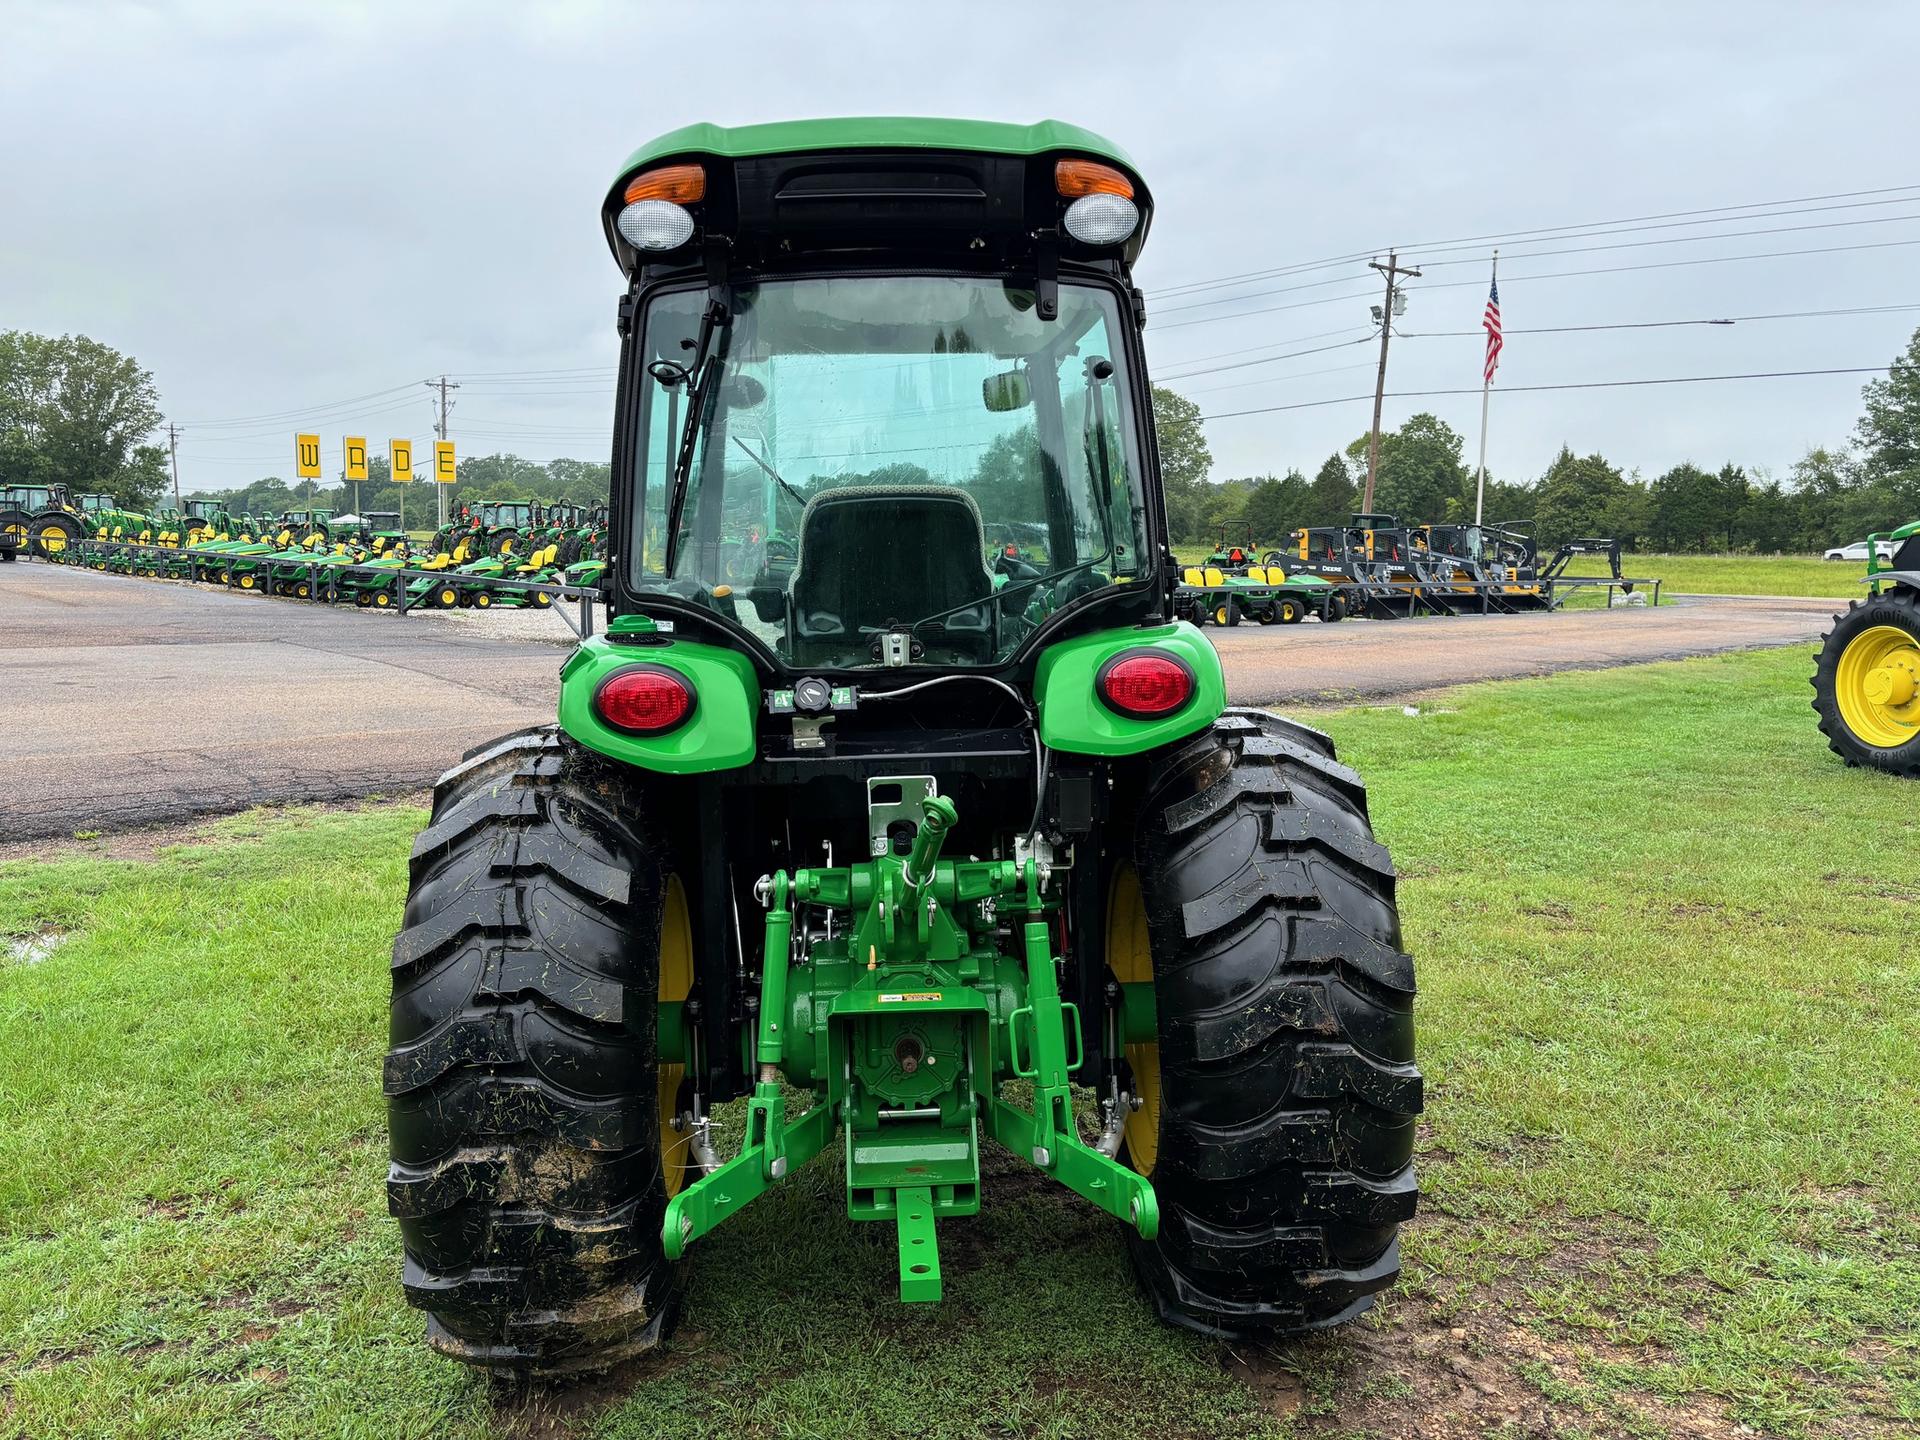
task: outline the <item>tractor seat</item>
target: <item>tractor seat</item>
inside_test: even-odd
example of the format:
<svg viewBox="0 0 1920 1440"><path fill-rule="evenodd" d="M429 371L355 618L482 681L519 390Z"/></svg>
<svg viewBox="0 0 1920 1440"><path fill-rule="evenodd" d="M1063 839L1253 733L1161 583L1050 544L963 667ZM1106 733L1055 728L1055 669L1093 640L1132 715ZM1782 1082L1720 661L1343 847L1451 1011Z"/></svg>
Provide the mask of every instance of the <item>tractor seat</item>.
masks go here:
<svg viewBox="0 0 1920 1440"><path fill-rule="evenodd" d="M1196 587L1204 586L1205 580L1200 567L1184 567L1182 579L1185 584Z"/></svg>
<svg viewBox="0 0 1920 1440"><path fill-rule="evenodd" d="M848 487L827 491L810 500L802 516L787 605L789 658L799 664L863 664L873 633L954 607L964 607L921 632L928 645L984 661L992 656L995 628L992 576L984 560L986 545L980 513L972 497L958 488L944 486Z"/></svg>

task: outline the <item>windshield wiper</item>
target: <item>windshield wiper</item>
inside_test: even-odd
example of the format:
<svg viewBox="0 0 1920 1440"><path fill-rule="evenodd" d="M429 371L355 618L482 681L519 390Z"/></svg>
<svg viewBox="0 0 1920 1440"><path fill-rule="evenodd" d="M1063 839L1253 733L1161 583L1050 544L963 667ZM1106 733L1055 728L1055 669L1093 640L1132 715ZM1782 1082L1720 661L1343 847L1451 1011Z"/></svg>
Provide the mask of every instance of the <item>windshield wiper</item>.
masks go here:
<svg viewBox="0 0 1920 1440"><path fill-rule="evenodd" d="M679 532L696 440L705 423L708 406L715 393L715 383L723 364L715 348L716 337L724 332L731 319L729 311L718 299L710 299L703 314L691 364L680 372L688 383L689 399L678 442L667 521L665 565L671 574L677 558Z"/></svg>
<svg viewBox="0 0 1920 1440"><path fill-rule="evenodd" d="M763 457L758 454L739 437L734 436L734 443L804 509L808 502L805 497L779 474Z"/></svg>

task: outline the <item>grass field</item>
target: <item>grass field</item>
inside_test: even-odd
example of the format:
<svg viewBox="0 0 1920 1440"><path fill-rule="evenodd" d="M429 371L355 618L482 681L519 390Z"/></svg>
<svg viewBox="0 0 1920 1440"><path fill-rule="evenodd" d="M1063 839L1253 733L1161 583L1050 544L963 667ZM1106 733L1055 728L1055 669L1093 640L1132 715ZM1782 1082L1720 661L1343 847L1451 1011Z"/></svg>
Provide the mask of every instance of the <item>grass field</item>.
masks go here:
<svg viewBox="0 0 1920 1440"><path fill-rule="evenodd" d="M1859 581L1865 572L1864 562L1827 562L1815 556L1767 555L1672 555L1646 553L1623 556L1623 572L1630 576L1662 579L1665 592L1682 593L1808 597L1856 597L1865 592ZM1592 557L1579 557L1568 569L1569 576L1606 574L1604 562Z"/></svg>
<svg viewBox="0 0 1920 1440"><path fill-rule="evenodd" d="M682 1325L667 1349L597 1386L517 1398L428 1353L398 1291L398 1238L384 1211L380 1072L389 947L416 809L238 818L151 862L72 857L0 865L0 934L45 937L0 977L0 1436L712 1437L1235 1436L1440 1434L1896 1436L1920 1424L1920 1064L1915 789L1839 765L1814 732L1800 650L1470 687L1412 719L1397 707L1341 712L1322 721L1374 781L1376 824L1403 868L1402 908L1422 973L1424 1214L1407 1233L1407 1281L1372 1317L1333 1335L1267 1348L1225 1346L1159 1328L1133 1289L1117 1227L1004 1158L991 1171L983 1216L942 1228L948 1300L936 1309L897 1305L891 1233L845 1222L834 1164L817 1164L699 1247Z"/></svg>

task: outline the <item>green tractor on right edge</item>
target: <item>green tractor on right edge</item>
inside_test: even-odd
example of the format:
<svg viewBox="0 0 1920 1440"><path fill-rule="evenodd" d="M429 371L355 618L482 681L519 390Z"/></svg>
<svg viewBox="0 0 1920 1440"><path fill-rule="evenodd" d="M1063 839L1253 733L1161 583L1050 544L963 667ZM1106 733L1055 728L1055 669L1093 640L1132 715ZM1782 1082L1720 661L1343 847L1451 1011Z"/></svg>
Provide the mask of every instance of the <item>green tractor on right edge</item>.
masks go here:
<svg viewBox="0 0 1920 1440"><path fill-rule="evenodd" d="M1391 861L1371 832L1363 784L1321 733L1257 710L1230 709L1214 649L1172 610L1179 570L1170 552L1133 271L1152 213L1142 176L1114 145L1071 125L931 120L827 120L670 132L618 171L601 219L622 276L606 626L563 664L558 721L481 746L442 778L416 846L392 971L389 1202L405 1243L403 1286L439 1352L509 1373L599 1370L662 1341L702 1239L823 1154L843 1178L847 1217L875 1226L908 1303L943 1296L939 1226L967 1222L1019 1166L1073 1191L1124 1229L1143 1288L1166 1321L1218 1337L1299 1333L1355 1317L1400 1271L1399 1226L1415 1213L1414 963L1403 950ZM742 548L750 535L791 537L791 553ZM1007 535L1021 535L1022 567L999 565ZM1054 1254L1063 1279L1087 1257Z"/></svg>
<svg viewBox="0 0 1920 1440"><path fill-rule="evenodd" d="M1811 681L1815 694L1813 705L1831 749L1851 765L1863 765L1906 777L1920 777L1920 520L1885 534L1875 534L1866 539L1868 596L1851 603L1824 638ZM1882 565L1881 543L1896 544L1890 559Z"/></svg>

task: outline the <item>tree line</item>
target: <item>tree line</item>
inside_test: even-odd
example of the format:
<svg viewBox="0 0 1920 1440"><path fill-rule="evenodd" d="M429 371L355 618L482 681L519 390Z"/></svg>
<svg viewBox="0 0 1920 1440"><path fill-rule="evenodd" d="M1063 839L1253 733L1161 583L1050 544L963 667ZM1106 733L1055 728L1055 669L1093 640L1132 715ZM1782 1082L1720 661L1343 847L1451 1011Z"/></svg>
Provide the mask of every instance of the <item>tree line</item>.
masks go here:
<svg viewBox="0 0 1920 1440"><path fill-rule="evenodd" d="M1862 414L1848 444L1811 449L1780 476L1728 462L1715 468L1686 462L1653 477L1565 446L1541 476L1521 481L1487 475L1485 514L1491 522L1529 522L1544 546L1587 535L1609 535L1634 548L1679 551L1813 551L1920 517L1920 329L1884 376L1864 386ZM171 489L167 451L151 441L162 420L154 378L131 358L84 336L51 337L0 331L0 484L65 484L75 492L106 492L128 508L152 510ZM1321 462L1310 478L1302 469L1216 481L1199 406L1169 388L1154 387L1153 406L1172 536L1184 545L1227 539L1277 545L1296 527L1342 524L1359 505L1367 448L1365 435ZM1382 436L1374 508L1413 523L1472 519L1475 481L1460 434L1434 415L1421 412ZM224 501L237 512L270 513L307 506L407 512L410 526L434 513L432 482L393 483L383 456L373 456L357 495L346 485L268 477L224 491L188 482L186 494ZM527 498L598 506L608 499L611 471L607 462L563 458L542 464L508 453L461 460L453 502ZM1024 459L1017 439L982 465L982 484Z"/></svg>
<svg viewBox="0 0 1920 1440"><path fill-rule="evenodd" d="M1863 412L1849 445L1812 448L1779 477L1728 462L1715 469L1684 462L1651 479L1595 453L1582 456L1565 446L1540 477L1516 482L1486 475L1485 516L1490 523L1526 522L1546 547L1582 536L1610 536L1632 548L1676 552L1807 552L1847 543L1920 517L1920 335L1919 329L1886 375L1863 388ZM1248 541L1278 546L1294 528L1341 525L1360 507L1369 441L1365 434L1324 460L1310 478L1301 470L1215 481L1199 407L1173 390L1155 386L1154 407L1171 532L1177 544ZM1420 412L1393 431L1382 431L1373 509L1411 523L1472 520L1475 508L1475 471L1463 461L1464 439L1441 419Z"/></svg>

